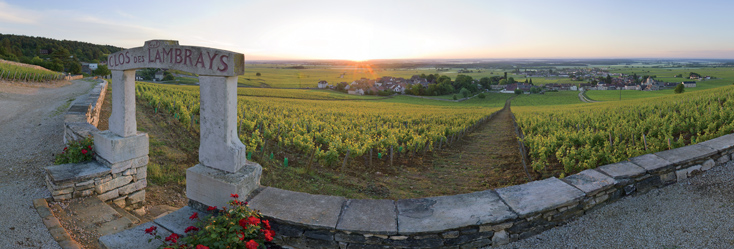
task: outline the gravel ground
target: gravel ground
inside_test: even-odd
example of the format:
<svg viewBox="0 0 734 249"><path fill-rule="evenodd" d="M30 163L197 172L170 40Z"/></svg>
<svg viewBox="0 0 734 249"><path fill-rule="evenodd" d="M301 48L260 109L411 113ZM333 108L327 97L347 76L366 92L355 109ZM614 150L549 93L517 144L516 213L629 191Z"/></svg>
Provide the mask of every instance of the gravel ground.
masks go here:
<svg viewBox="0 0 734 249"><path fill-rule="evenodd" d="M727 165L710 170L705 173L676 184L635 196L624 198L618 201L591 211L585 215L563 226L557 227L535 236L499 248L734 248L734 163L730 162Z"/></svg>
<svg viewBox="0 0 734 249"><path fill-rule="evenodd" d="M53 158L52 154L63 148L63 112L68 100L87 93L94 84L86 81L75 81L71 84L55 88L46 88L21 86L0 81L0 142L0 191L0 248L60 248L53 238L52 238L32 204L33 199L50 197L50 192L45 188L43 167L52 164Z"/></svg>

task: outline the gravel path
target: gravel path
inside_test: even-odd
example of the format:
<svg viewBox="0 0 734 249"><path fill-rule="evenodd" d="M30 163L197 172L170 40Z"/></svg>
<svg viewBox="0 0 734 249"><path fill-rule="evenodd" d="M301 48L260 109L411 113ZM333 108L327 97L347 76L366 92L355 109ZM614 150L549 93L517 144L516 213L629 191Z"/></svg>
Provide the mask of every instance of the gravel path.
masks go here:
<svg viewBox="0 0 734 249"><path fill-rule="evenodd" d="M52 154L63 148L63 114L69 100L85 94L93 87L93 83L85 81L74 81L72 84L57 88L40 88L26 87L0 82L0 142L0 191L0 248L60 248L53 238L52 238L32 204L33 199L50 197L50 192L45 188L43 167L52 164L53 158Z"/></svg>
<svg viewBox="0 0 734 249"><path fill-rule="evenodd" d="M727 165L710 170L703 174L676 184L635 196L624 198L618 201L594 210L579 218L563 226L554 228L538 235L501 247L502 248L705 248L734 248L734 163L730 162Z"/></svg>

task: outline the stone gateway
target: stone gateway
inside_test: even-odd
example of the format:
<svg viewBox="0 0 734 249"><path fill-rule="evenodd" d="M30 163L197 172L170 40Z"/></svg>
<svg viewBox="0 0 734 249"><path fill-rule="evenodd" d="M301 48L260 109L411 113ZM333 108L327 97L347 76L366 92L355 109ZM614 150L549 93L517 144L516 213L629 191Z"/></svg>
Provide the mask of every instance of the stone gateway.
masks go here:
<svg viewBox="0 0 734 249"><path fill-rule="evenodd" d="M178 41L168 40L151 40L145 42L143 47L132 48L111 54L108 58L108 66L112 73L112 112L109 123L109 132L95 136L95 143L100 155L109 155L113 157L120 155L139 154L142 147L146 156L148 151L148 134L137 132L135 112L135 69L147 68L173 69L198 74L200 83L200 133L199 164L187 170L187 195L192 205L225 206L231 194L237 194L244 199L250 192L258 187L262 170L260 165L246 161L246 147L237 137L237 76L244 73L244 54L211 48L179 45Z"/></svg>

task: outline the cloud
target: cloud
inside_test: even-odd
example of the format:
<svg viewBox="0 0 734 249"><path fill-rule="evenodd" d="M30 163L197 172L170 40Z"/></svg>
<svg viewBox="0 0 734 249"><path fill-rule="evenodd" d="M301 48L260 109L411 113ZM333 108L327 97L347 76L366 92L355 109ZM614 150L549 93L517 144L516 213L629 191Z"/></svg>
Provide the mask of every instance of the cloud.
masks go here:
<svg viewBox="0 0 734 249"><path fill-rule="evenodd" d="M28 24L37 24L37 18L41 13L34 13L33 11L17 8L8 4L4 2L0 2L0 23L9 22L7 23Z"/></svg>

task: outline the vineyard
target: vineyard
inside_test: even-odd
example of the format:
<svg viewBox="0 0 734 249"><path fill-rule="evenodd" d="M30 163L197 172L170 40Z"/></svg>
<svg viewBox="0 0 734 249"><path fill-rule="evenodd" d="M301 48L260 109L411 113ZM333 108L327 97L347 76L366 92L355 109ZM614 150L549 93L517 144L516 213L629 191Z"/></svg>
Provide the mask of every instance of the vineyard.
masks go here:
<svg viewBox="0 0 734 249"><path fill-rule="evenodd" d="M300 99L327 100L355 100L360 99L364 100L377 99L381 99L384 97L368 96L354 95L326 90L314 90L292 89L255 88L238 88L238 95L242 96L265 97ZM198 87L195 88L198 92Z"/></svg>
<svg viewBox="0 0 734 249"><path fill-rule="evenodd" d="M548 170L546 166L561 165L565 173L569 174L611 163L622 161L628 158L696 143L734 132L734 87L724 87L683 94L618 102L546 107L513 107L518 123L525 135L524 142L529 151L533 169L537 171Z"/></svg>
<svg viewBox="0 0 734 249"><path fill-rule="evenodd" d="M8 81L26 81L41 82L45 81L62 79L64 76L60 73L47 70L28 67L25 66L7 63L0 63L0 79Z"/></svg>
<svg viewBox="0 0 734 249"><path fill-rule="evenodd" d="M238 102L238 126L240 138L247 147L249 157L258 153L264 153L263 149L269 145L295 150L324 165L333 165L343 158L353 158L363 156L386 160L394 155L410 155L423 154L445 148L487 119L489 115L501 108L453 107L433 106L357 101L343 101L339 102L315 100L285 99L240 96ZM162 111L170 114L174 118L198 131L199 92L197 87L181 86L164 86L146 83L136 83L136 91L138 98L144 99L157 112Z"/></svg>

